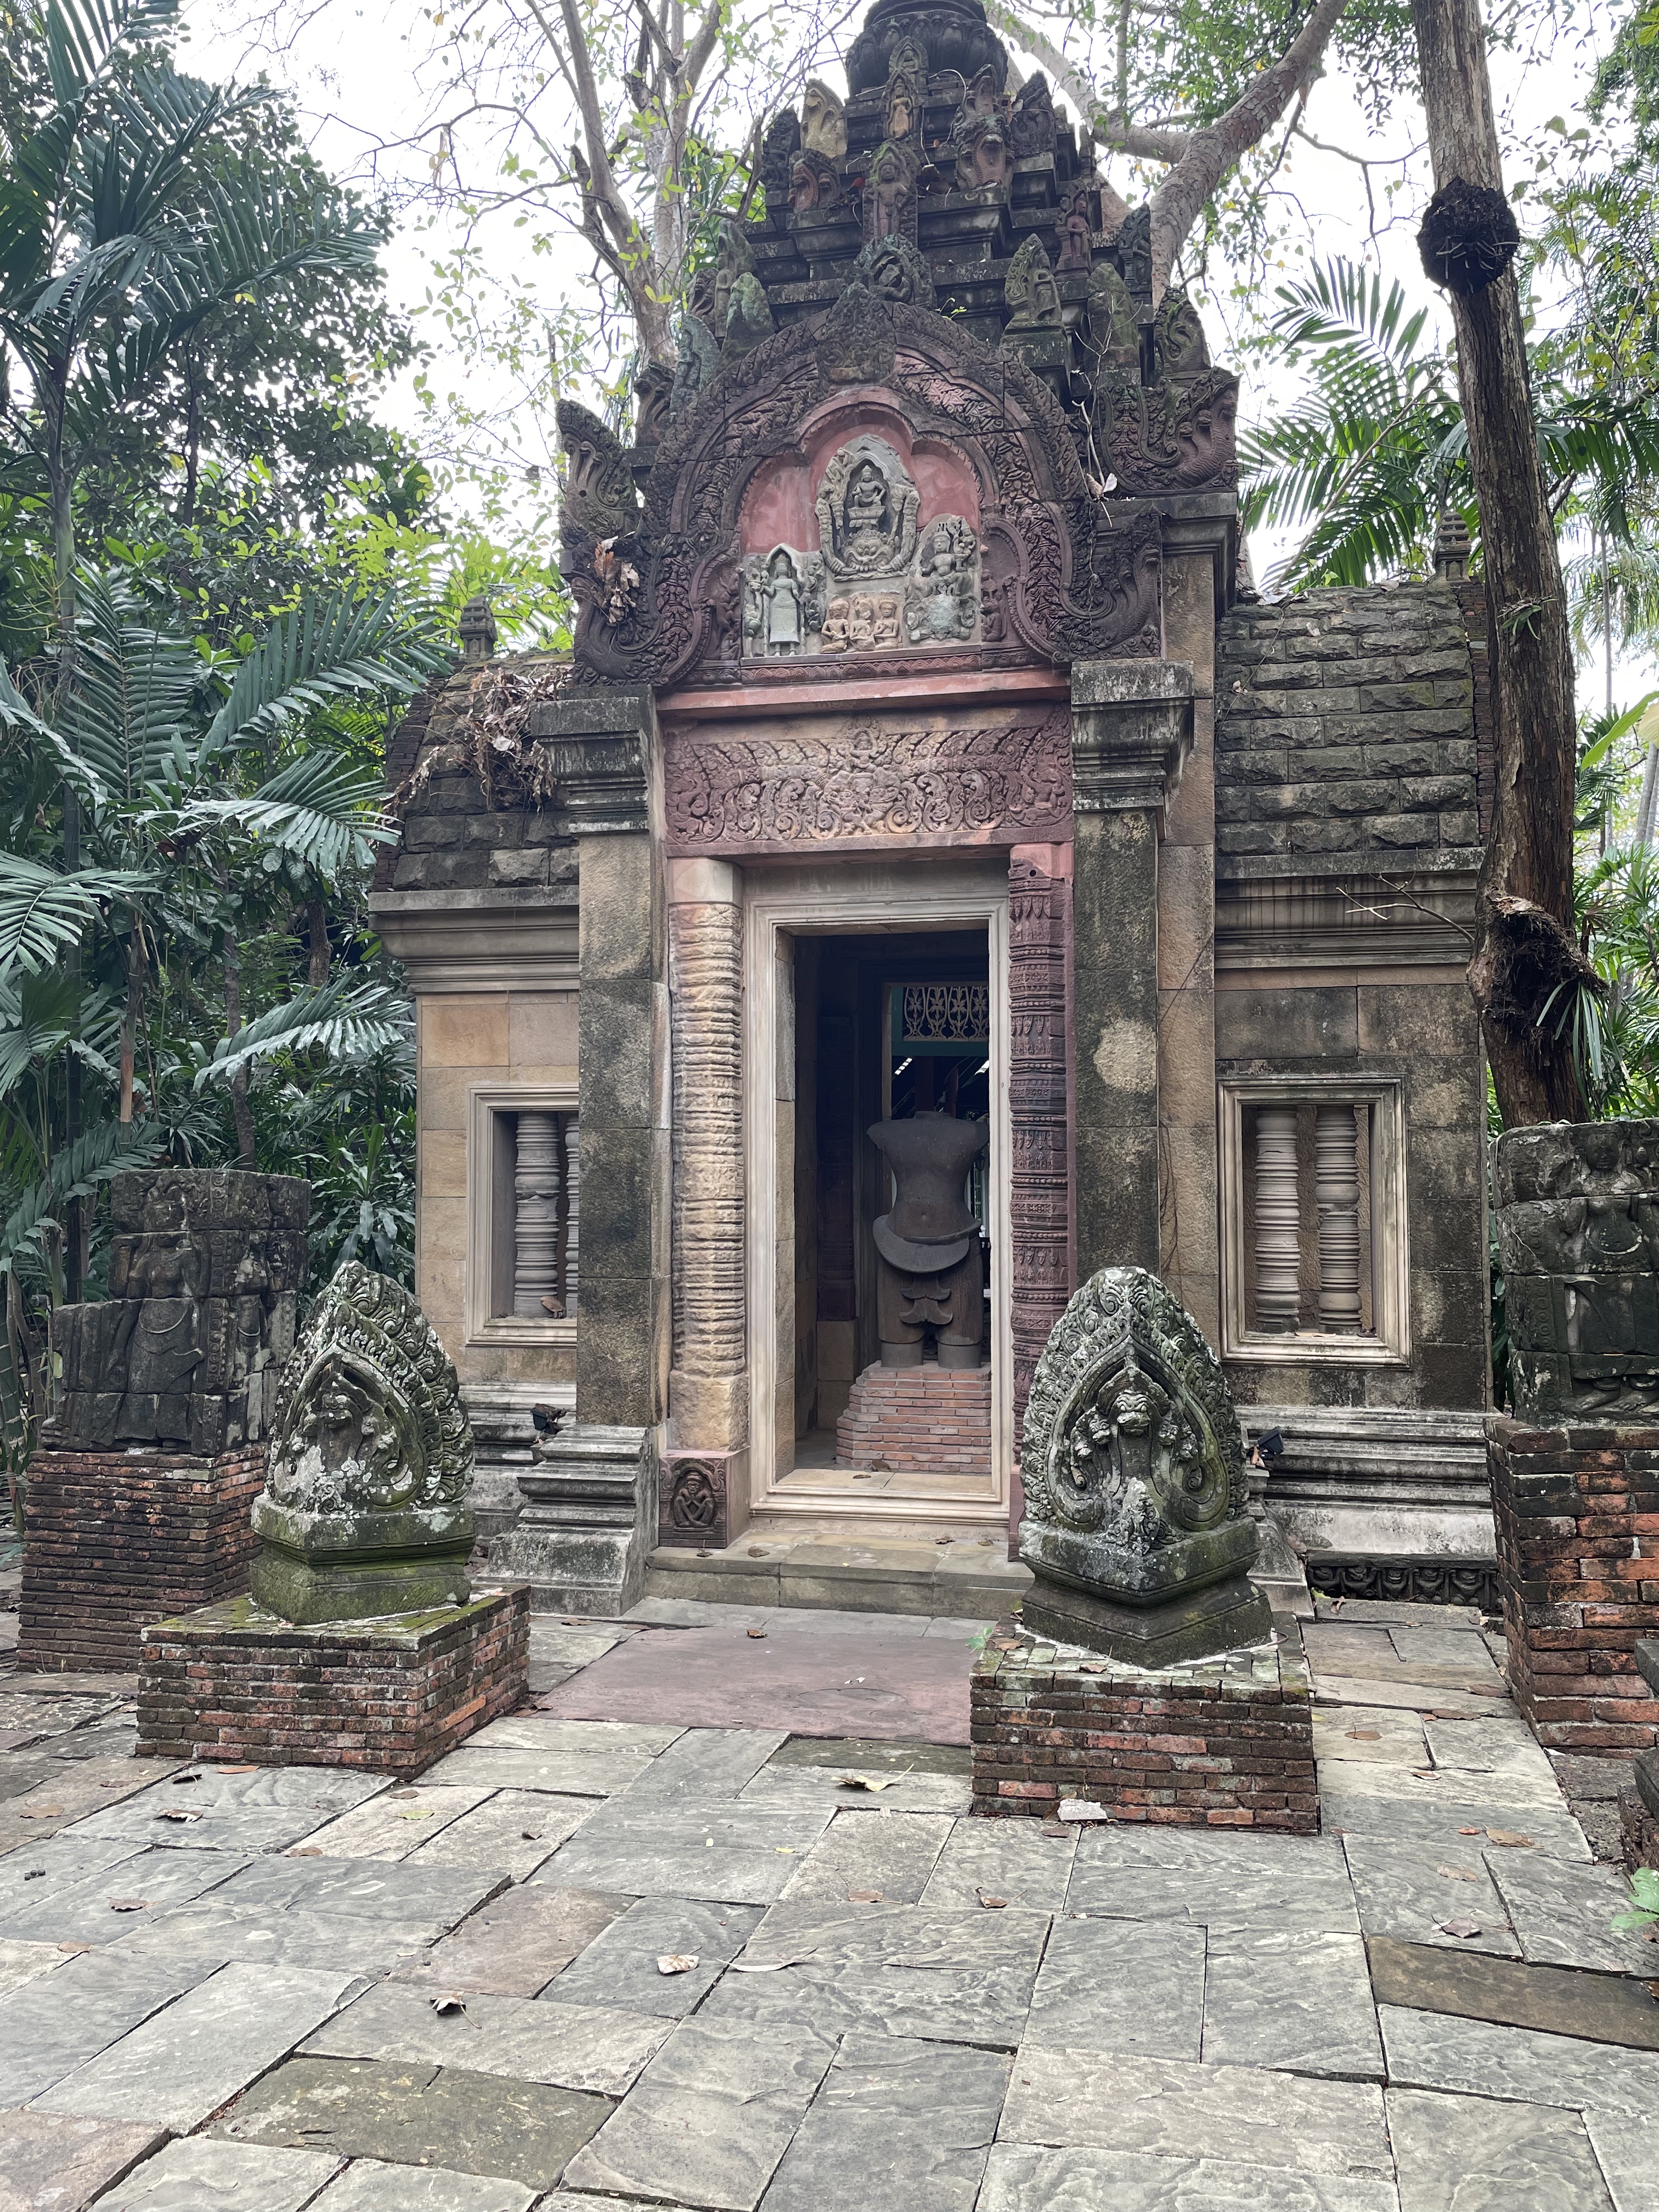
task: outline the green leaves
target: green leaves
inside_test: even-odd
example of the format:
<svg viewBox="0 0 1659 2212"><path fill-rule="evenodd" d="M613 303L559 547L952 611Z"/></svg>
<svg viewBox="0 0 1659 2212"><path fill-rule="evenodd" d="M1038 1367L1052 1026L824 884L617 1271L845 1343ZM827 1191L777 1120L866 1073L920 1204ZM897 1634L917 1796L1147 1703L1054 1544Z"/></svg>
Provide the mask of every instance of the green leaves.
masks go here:
<svg viewBox="0 0 1659 2212"><path fill-rule="evenodd" d="M1615 1931L1644 1930L1659 1925L1659 1870L1641 1867L1631 1876L1634 1909L1614 1917L1610 1924Z"/></svg>
<svg viewBox="0 0 1659 2212"><path fill-rule="evenodd" d="M308 988L271 1007L231 1037L222 1037L209 1064L198 1073L194 1086L198 1092L209 1083L224 1081L259 1057L291 1056L318 1048L335 1060L364 1060L410 1046L411 1026L408 1001L380 982L343 973L323 986Z"/></svg>
<svg viewBox="0 0 1659 2212"><path fill-rule="evenodd" d="M408 695L448 660L435 641L429 617L422 611L410 617L390 593L362 599L343 592L324 598L310 598L277 622L238 669L228 696L206 732L203 756L273 738L295 716L342 697L386 691Z"/></svg>
<svg viewBox="0 0 1659 2212"><path fill-rule="evenodd" d="M174 827L182 834L211 825L232 825L331 880L349 864L367 866L377 844L397 842L398 830L377 813L386 795L380 775L338 753L319 750L299 756L250 795L197 800L182 809Z"/></svg>
<svg viewBox="0 0 1659 2212"><path fill-rule="evenodd" d="M47 1174L27 1189L0 1228L0 1279L12 1275L23 1257L39 1251L48 1232L60 1228L68 1206L126 1169L149 1164L161 1149L159 1137L136 1126L106 1122L89 1131L53 1157Z"/></svg>
<svg viewBox="0 0 1659 2212"><path fill-rule="evenodd" d="M64 874L17 855L0 854L0 980L16 971L37 974L58 963L100 917L105 903L115 898L133 898L155 887L157 878L142 872L92 869Z"/></svg>

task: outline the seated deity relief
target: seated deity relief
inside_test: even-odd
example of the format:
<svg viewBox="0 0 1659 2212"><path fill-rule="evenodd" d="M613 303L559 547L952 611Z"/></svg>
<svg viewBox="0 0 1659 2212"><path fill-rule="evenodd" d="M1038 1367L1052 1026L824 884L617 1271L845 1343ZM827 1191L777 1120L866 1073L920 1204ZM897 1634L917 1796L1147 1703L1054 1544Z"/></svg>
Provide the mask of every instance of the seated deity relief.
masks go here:
<svg viewBox="0 0 1659 2212"><path fill-rule="evenodd" d="M813 551L782 544L747 556L743 565L744 653L769 659L814 653L836 654L974 641L981 629L981 547L974 526L959 514L940 514L919 533L920 491L896 453L884 440L866 433L836 453L825 470L815 505L820 545Z"/></svg>

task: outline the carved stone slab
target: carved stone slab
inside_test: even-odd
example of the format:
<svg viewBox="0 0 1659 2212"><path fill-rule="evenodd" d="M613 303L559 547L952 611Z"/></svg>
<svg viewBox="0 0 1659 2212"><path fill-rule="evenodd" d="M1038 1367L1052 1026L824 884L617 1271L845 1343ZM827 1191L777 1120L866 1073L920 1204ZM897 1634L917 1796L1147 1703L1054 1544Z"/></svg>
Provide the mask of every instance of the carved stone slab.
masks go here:
<svg viewBox="0 0 1659 2212"><path fill-rule="evenodd" d="M744 730L670 729L664 738L667 848L676 857L712 854L725 857L826 847L842 853L885 850L899 843L945 848L1043 842L1070 835L1072 805L1068 708L1058 705L980 719L917 710L915 720L815 718L787 725L757 724Z"/></svg>

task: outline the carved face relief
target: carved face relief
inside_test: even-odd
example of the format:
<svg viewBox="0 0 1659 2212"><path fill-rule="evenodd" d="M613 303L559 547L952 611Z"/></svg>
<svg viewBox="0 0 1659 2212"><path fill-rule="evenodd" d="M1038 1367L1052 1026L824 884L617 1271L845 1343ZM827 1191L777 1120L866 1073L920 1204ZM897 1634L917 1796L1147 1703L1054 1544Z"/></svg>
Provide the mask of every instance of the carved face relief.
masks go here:
<svg viewBox="0 0 1659 2212"><path fill-rule="evenodd" d="M918 492L894 450L879 438L865 434L835 455L825 472L816 501L822 553L831 574L839 578L898 576L908 568L915 546Z"/></svg>
<svg viewBox="0 0 1659 2212"><path fill-rule="evenodd" d="M1040 239L1032 235L1023 244L1010 263L1005 285L1005 300L1011 314L1010 329L1060 328L1063 320L1060 301L1049 261Z"/></svg>
<svg viewBox="0 0 1659 2212"><path fill-rule="evenodd" d="M964 129L957 161L954 180L957 190L970 191L1000 189L1006 185L1012 167L1012 151L1000 117L993 113L973 117Z"/></svg>
<svg viewBox="0 0 1659 2212"><path fill-rule="evenodd" d="M790 173L789 198L792 210L798 214L817 208L830 208L840 204L842 195L840 180L833 163L824 155L805 149L796 159Z"/></svg>
<svg viewBox="0 0 1659 2212"><path fill-rule="evenodd" d="M847 132L844 105L834 90L818 79L809 80L804 92L801 126L802 148L834 163L846 156Z"/></svg>

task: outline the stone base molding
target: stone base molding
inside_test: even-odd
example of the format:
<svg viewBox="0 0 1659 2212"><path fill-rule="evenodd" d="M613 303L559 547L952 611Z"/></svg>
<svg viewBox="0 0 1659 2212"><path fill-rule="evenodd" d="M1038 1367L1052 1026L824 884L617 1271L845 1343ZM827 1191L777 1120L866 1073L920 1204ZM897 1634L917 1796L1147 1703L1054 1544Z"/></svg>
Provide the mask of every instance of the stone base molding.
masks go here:
<svg viewBox="0 0 1659 2212"><path fill-rule="evenodd" d="M836 1465L842 1468L939 1474L991 1479L991 1372L989 1367L951 1371L930 1363L908 1369L872 1364L859 1376L836 1425Z"/></svg>
<svg viewBox="0 0 1659 2212"><path fill-rule="evenodd" d="M1099 1807L1116 1822L1243 1828L1311 1835L1319 1826L1309 1674L1299 1655L1283 1644L1243 1650L1158 1674L1042 1642L1009 1620L1001 1623L975 1663L970 1684L973 1814L994 1817L1056 1816L1064 1800L1079 1799Z"/></svg>
<svg viewBox="0 0 1659 2212"><path fill-rule="evenodd" d="M736 1540L745 1522L747 1494L746 1452L670 1449L663 1454L659 1494L659 1546L679 1549L721 1550Z"/></svg>
<svg viewBox="0 0 1659 2212"><path fill-rule="evenodd" d="M239 1598L149 1627L139 1658L138 1755L273 1766L323 1765L368 1769L408 1780L422 1772L477 1729L514 1709L527 1692L530 1593L520 1588L481 1593L464 1606L378 1620L292 1626Z"/></svg>
<svg viewBox="0 0 1659 2212"><path fill-rule="evenodd" d="M531 1464L518 1474L524 1504L516 1525L494 1540L489 1552L490 1576L528 1582L533 1610L610 1617L625 1613L644 1595L645 1575L659 1525L659 1465L653 1431L594 1423L567 1423L536 1445Z"/></svg>
<svg viewBox="0 0 1659 2212"><path fill-rule="evenodd" d="M1535 1428L1497 1416L1488 1425L1488 1453L1510 1684L1523 1716L1545 1747L1632 1755L1659 1746L1659 1686L1644 1677L1638 1658L1638 1640L1659 1635L1659 1425Z"/></svg>
<svg viewBox="0 0 1659 2212"><path fill-rule="evenodd" d="M246 1592L254 1542L249 1514L264 1481L265 1447L255 1444L210 1459L179 1452L40 1450L29 1468L21 1601L19 1665L28 1670L129 1673L137 1666L143 1630L152 1622Z"/></svg>

